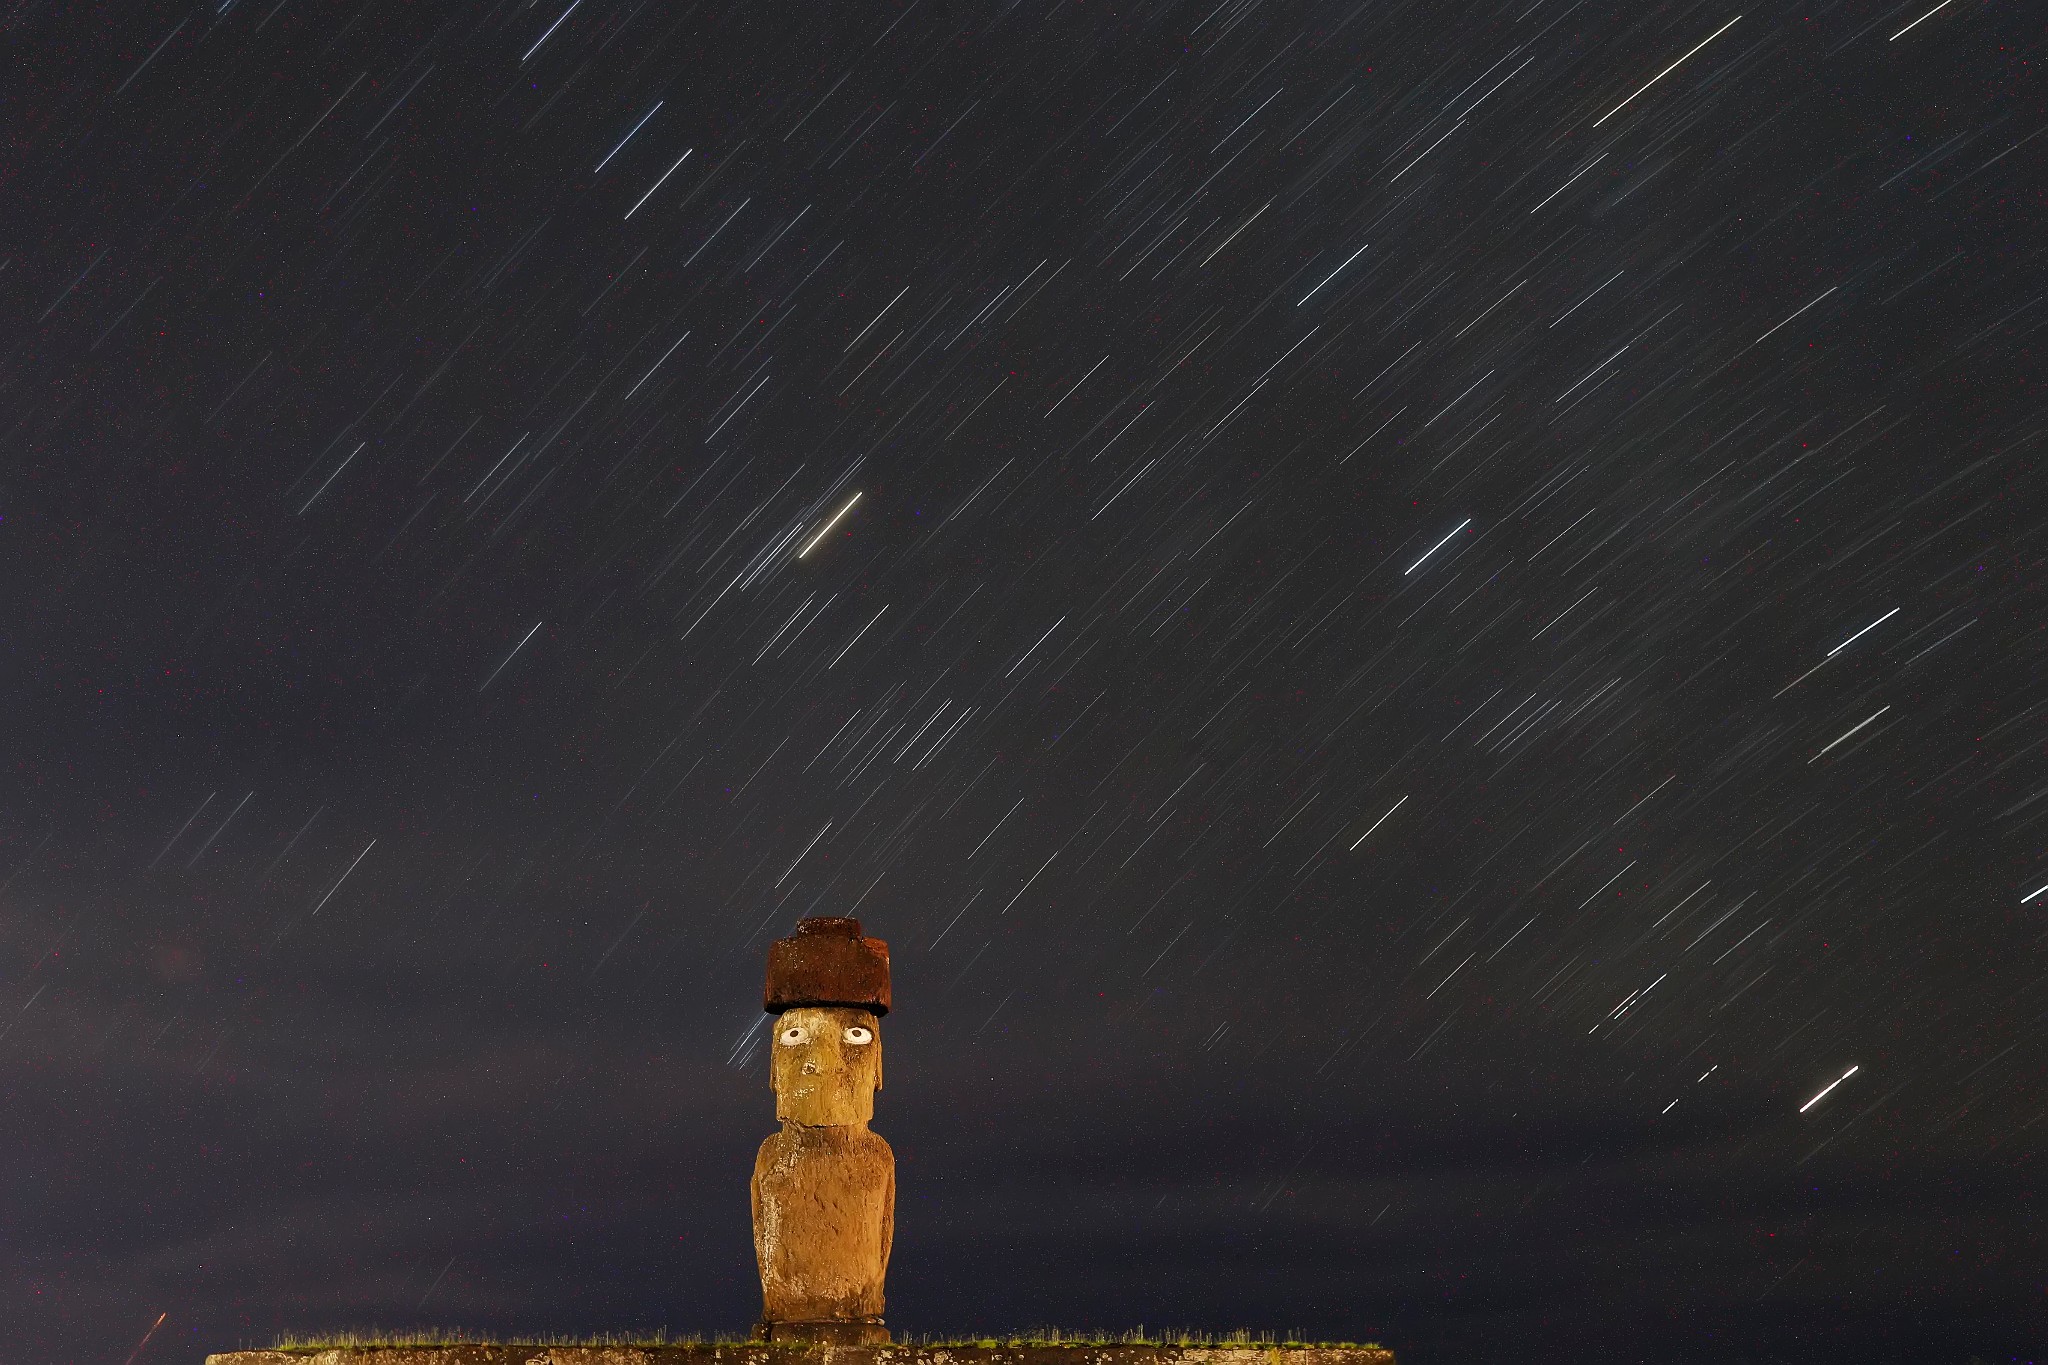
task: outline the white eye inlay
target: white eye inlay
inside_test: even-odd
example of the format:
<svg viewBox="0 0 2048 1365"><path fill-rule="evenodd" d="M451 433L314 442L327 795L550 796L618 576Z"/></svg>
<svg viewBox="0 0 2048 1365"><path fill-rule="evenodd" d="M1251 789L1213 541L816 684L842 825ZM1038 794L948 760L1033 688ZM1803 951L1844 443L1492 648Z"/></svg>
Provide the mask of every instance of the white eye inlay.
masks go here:
<svg viewBox="0 0 2048 1365"><path fill-rule="evenodd" d="M783 1046L799 1046L809 1041L810 1036L808 1030L801 1025L791 1024L783 1029L780 1034L779 1041Z"/></svg>
<svg viewBox="0 0 2048 1365"><path fill-rule="evenodd" d="M874 1037L871 1030L863 1026L853 1025L846 1028L843 1035L844 1041L849 1044L856 1045L864 1045L870 1043Z"/></svg>

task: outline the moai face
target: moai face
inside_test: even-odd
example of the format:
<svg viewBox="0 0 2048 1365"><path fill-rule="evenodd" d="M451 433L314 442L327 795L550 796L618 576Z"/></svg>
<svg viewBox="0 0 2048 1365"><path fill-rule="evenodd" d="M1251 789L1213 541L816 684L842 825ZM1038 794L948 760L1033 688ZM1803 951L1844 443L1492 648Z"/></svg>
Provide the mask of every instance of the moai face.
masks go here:
<svg viewBox="0 0 2048 1365"><path fill-rule="evenodd" d="M863 1008L835 1007L793 1007L782 1013L774 1026L771 1059L771 1081L777 1097L777 1118L811 1126L867 1124L873 1118L874 1094L882 1085L881 1045L877 1016Z"/></svg>

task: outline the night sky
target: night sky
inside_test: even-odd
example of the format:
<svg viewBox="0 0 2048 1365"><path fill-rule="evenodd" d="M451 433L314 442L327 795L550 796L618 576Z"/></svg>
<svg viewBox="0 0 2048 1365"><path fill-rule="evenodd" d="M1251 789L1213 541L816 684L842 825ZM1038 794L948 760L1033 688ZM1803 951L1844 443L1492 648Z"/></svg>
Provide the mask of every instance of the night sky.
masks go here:
<svg viewBox="0 0 2048 1365"><path fill-rule="evenodd" d="M141 1365L340 1327L744 1332L759 1312L746 1179L773 1118L760 996L767 945L805 915L852 914L893 950L895 1001L874 1125L898 1154L889 1326L902 1334L1183 1327L1387 1342L1404 1360L2033 1361L2048 1337L2042 1153L2048 1138L2048 395L2048 118L2040 11L2025 3L1095 3L260 0L34 3L7 14L0 153L0 1361L123 1361Z"/></svg>

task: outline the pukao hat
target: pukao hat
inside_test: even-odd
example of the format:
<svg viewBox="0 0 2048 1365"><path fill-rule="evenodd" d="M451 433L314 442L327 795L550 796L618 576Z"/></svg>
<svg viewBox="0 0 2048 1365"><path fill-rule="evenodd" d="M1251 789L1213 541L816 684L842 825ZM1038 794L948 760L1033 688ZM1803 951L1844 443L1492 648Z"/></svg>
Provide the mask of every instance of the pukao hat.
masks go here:
<svg viewBox="0 0 2048 1365"><path fill-rule="evenodd" d="M847 1007L865 1009L879 1016L887 1014L891 1001L889 955L885 940L862 936L860 922L853 917L831 916L799 919L794 935L771 942L768 957L764 1008L775 1015L795 1007Z"/></svg>

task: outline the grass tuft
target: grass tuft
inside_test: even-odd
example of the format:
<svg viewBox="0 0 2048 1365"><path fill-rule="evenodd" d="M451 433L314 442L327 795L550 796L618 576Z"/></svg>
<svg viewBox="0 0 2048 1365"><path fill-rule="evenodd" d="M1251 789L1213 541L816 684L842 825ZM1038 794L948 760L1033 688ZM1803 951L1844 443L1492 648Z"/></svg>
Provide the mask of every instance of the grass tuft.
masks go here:
<svg viewBox="0 0 2048 1365"><path fill-rule="evenodd" d="M1142 1326L1120 1332L1074 1331L1045 1326L1027 1332L994 1337L905 1336L899 1344L927 1347L1035 1347L1069 1345L1133 1345L1187 1347L1271 1347L1285 1349L1378 1347L1376 1343L1309 1341L1291 1335L1242 1329L1221 1333L1184 1329L1164 1329L1152 1333Z"/></svg>
<svg viewBox="0 0 2048 1365"><path fill-rule="evenodd" d="M312 1353L326 1350L475 1345L527 1347L572 1346L629 1346L636 1347L727 1345L745 1344L750 1338L745 1334L704 1334L670 1335L665 1328L653 1332L633 1331L587 1335L558 1334L502 1337L489 1333L450 1328L425 1328L413 1330L349 1329L319 1333L287 1333L280 1336L270 1349L299 1353Z"/></svg>
<svg viewBox="0 0 2048 1365"><path fill-rule="evenodd" d="M753 1343L750 1334L693 1334L672 1337L667 1331L506 1337L457 1329L424 1328L404 1331L357 1329L312 1334L284 1333L271 1349L308 1354L326 1350L475 1345L526 1347L575 1346L624 1346L633 1347L743 1345ZM1142 1326L1120 1332L1074 1331L1049 1326L998 1336L973 1337L911 1334L898 1338L895 1345L928 1348L1015 1348L1061 1346L1252 1347L1286 1349L1378 1348L1378 1343L1308 1341L1289 1334L1241 1330L1219 1333L1170 1328L1150 1333Z"/></svg>

